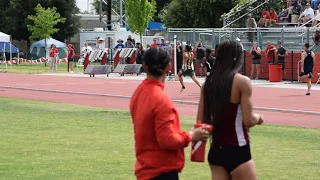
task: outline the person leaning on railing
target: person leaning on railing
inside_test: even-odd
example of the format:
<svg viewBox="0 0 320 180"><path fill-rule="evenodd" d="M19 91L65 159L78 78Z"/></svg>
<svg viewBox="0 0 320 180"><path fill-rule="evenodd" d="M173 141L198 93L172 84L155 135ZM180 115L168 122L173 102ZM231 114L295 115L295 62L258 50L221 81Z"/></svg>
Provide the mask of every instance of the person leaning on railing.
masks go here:
<svg viewBox="0 0 320 180"><path fill-rule="evenodd" d="M314 10L311 8L309 3L307 3L306 6L306 8L300 16L298 22L298 26L300 26L301 21L304 24L313 19L314 17Z"/></svg>
<svg viewBox="0 0 320 180"><path fill-rule="evenodd" d="M315 17L313 21L312 27L317 26L320 21L320 3L317 8L318 8L316 11Z"/></svg>

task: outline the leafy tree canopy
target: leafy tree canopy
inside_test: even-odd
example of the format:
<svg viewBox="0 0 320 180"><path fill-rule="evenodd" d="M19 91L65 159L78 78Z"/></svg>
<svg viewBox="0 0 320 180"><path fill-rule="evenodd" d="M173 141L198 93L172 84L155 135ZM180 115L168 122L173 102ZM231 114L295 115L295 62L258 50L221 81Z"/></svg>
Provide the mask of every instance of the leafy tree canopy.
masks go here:
<svg viewBox="0 0 320 180"><path fill-rule="evenodd" d="M172 0L155 0L156 2L156 11L153 17L154 20L157 21L161 21L161 18L160 20L159 15L162 9L166 7ZM100 0L94 0L92 4L96 13L99 14L99 8ZM117 9L121 8L119 7L120 5L119 0L112 0L112 8ZM102 7L103 14L106 14L108 10L106 5L104 3ZM123 5L124 7L124 4Z"/></svg>
<svg viewBox="0 0 320 180"><path fill-rule="evenodd" d="M145 30L148 26L149 21L151 20L154 15L156 7L156 3L155 0L126 0L125 3L126 13L128 20L129 27L132 32L140 35L141 38L145 31Z"/></svg>
<svg viewBox="0 0 320 180"><path fill-rule="evenodd" d="M221 19L221 15L226 12L228 12L239 2L232 0L225 0L221 1L215 0L200 0L202 1L194 0L173 0L166 8L161 11L160 17L164 23L166 27L185 28L197 28L195 27L204 28L212 28L221 27L222 23Z"/></svg>
<svg viewBox="0 0 320 180"><path fill-rule="evenodd" d="M33 23L29 25L27 25L28 28L31 33L30 40L38 40L50 38L52 34L56 33L60 30L59 29L55 27L58 23L64 23L66 20L66 18L61 18L60 14L55 11L57 10L55 7L46 9L44 8L39 4L35 7L36 15L30 15L29 14L28 19L32 21Z"/></svg>
<svg viewBox="0 0 320 180"><path fill-rule="evenodd" d="M79 18L73 14L79 13L79 9L76 5L76 0L50 0L46 1L32 0L0 0L0 31L4 32L8 34L12 35L13 39L18 40L24 40L28 41L31 34L28 29L26 25L30 23L27 15L35 15L35 11L34 9L39 3L43 8L48 8L57 7L57 12L62 16L60 17L66 18L66 22L57 24L56 28L60 29L59 33L53 34L53 38L63 41L73 36L78 32L80 24Z"/></svg>

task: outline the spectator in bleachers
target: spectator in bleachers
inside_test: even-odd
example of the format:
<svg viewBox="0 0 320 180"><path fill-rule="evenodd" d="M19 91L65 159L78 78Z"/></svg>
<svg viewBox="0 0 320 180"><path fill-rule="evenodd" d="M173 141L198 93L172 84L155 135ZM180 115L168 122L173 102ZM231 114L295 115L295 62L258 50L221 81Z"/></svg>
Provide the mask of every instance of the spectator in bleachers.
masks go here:
<svg viewBox="0 0 320 180"><path fill-rule="evenodd" d="M249 31L248 34L248 38L249 42L253 42L255 36L255 32L253 31L257 28L257 24L255 20L250 13L248 16L248 19L246 21L246 27L247 27Z"/></svg>
<svg viewBox="0 0 320 180"><path fill-rule="evenodd" d="M290 8L292 5L292 0L284 0L284 5L286 8Z"/></svg>
<svg viewBox="0 0 320 180"><path fill-rule="evenodd" d="M309 2L309 0L300 0L300 3L302 7L302 11L303 11L308 8L307 5L307 4L311 4ZM310 7L311 7L311 6L310 5Z"/></svg>
<svg viewBox="0 0 320 180"><path fill-rule="evenodd" d="M299 19L298 25L299 27L301 22L302 23L304 24L310 20L314 18L314 10L311 8L309 3L307 3L306 6L305 10L303 12L300 16Z"/></svg>
<svg viewBox="0 0 320 180"><path fill-rule="evenodd" d="M320 31L318 28L315 32L314 36L312 38L314 42L315 45L318 45L319 43L320 35Z"/></svg>
<svg viewBox="0 0 320 180"><path fill-rule="evenodd" d="M133 40L130 38L128 38L126 43L125 48L134 48Z"/></svg>
<svg viewBox="0 0 320 180"><path fill-rule="evenodd" d="M298 23L298 20L301 13L301 7L298 3L297 0L293 0L292 5L292 12L293 13L289 14L289 22L292 23Z"/></svg>
<svg viewBox="0 0 320 180"><path fill-rule="evenodd" d="M256 79L259 79L260 71L261 57L260 52L261 54L261 49L258 47L257 42L253 42L252 48L251 49L249 53L253 56L252 57L251 72L250 79L253 79L253 75L255 70L256 70Z"/></svg>
<svg viewBox="0 0 320 180"><path fill-rule="evenodd" d="M320 5L320 0L311 0L311 8L314 8L312 9L317 10L318 8L319 3Z"/></svg>
<svg viewBox="0 0 320 180"><path fill-rule="evenodd" d="M116 49L126 48L125 47L123 43L123 40L120 39L116 42L119 43L115 46L115 50Z"/></svg>
<svg viewBox="0 0 320 180"><path fill-rule="evenodd" d="M312 27L316 26L316 24L317 26L320 21L320 5L319 3L318 8L316 11L315 17L313 22Z"/></svg>
<svg viewBox="0 0 320 180"><path fill-rule="evenodd" d="M267 44L267 48L266 46L265 52L267 59L268 63L274 63L275 59L275 54L276 48L275 46L271 44L272 43L268 41Z"/></svg>
<svg viewBox="0 0 320 180"><path fill-rule="evenodd" d="M261 17L258 23L258 26L261 27L269 27L270 23L270 18L271 20L270 14L268 10L269 9L265 9L262 13Z"/></svg>
<svg viewBox="0 0 320 180"><path fill-rule="evenodd" d="M279 22L278 16L276 12L272 7L270 10L270 24L273 25Z"/></svg>

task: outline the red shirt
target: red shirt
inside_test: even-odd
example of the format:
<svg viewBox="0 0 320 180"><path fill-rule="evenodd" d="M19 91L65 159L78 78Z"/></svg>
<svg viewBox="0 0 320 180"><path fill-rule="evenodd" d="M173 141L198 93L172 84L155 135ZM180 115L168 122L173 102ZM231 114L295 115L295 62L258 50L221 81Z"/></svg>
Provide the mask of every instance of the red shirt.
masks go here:
<svg viewBox="0 0 320 180"><path fill-rule="evenodd" d="M68 57L69 59L73 57L75 53L73 49L69 49L68 53Z"/></svg>
<svg viewBox="0 0 320 180"><path fill-rule="evenodd" d="M158 44L151 44L150 47L151 48L159 46Z"/></svg>
<svg viewBox="0 0 320 180"><path fill-rule="evenodd" d="M267 11L263 11L261 17L261 18L270 19L271 17L270 18L270 13Z"/></svg>
<svg viewBox="0 0 320 180"><path fill-rule="evenodd" d="M279 21L278 16L276 12L275 12L271 14L270 15L270 19L275 20L276 20L277 23Z"/></svg>
<svg viewBox="0 0 320 180"><path fill-rule="evenodd" d="M145 79L136 89L131 99L130 106L130 110L133 122L134 129L135 149L136 154L135 173L137 180L145 180L153 178L163 173L176 170L180 173L183 168L185 159L184 152L184 148L188 146L191 140L189 133L183 132L181 128L179 116L174 104L168 95L164 91L164 84L157 80Z"/></svg>
<svg viewBox="0 0 320 180"><path fill-rule="evenodd" d="M275 50L271 51L270 50L268 54L268 50L275 49L275 46L273 45L269 45L271 46L267 46L267 49L266 47L265 51L267 58L267 60L272 60L275 54Z"/></svg>
<svg viewBox="0 0 320 180"><path fill-rule="evenodd" d="M56 48L55 47L52 51L50 48L50 57L54 57L56 53L57 55L58 53L58 49Z"/></svg>

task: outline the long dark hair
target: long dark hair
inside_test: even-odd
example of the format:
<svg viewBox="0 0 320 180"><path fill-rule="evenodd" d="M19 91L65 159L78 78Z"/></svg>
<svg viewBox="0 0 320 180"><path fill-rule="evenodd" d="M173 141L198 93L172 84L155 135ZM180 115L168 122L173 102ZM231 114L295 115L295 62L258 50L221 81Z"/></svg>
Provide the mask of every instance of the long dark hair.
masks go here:
<svg viewBox="0 0 320 180"><path fill-rule="evenodd" d="M242 55L243 51L241 44L237 41L233 40L228 40L219 45L215 52L216 57L215 64L205 82L204 87L204 122L213 125L214 129L218 131L227 115L228 111L227 106L229 105L231 97L231 93L234 76L238 71L242 65L243 61ZM215 130L212 135L214 142L215 140Z"/></svg>
<svg viewBox="0 0 320 180"><path fill-rule="evenodd" d="M144 65L145 64L148 68L147 74L148 73L157 78L162 76L164 72L165 69L171 61L171 57L165 49L157 47L155 47L148 49L144 54L142 60Z"/></svg>

